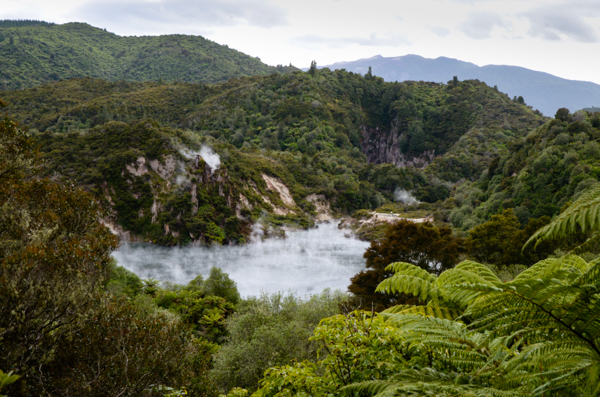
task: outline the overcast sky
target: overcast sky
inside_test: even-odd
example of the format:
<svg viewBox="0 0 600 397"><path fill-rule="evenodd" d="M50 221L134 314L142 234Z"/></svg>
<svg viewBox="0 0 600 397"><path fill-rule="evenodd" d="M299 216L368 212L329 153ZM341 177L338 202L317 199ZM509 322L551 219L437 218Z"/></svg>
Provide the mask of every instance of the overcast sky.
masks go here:
<svg viewBox="0 0 600 397"><path fill-rule="evenodd" d="M39 19L59 23L74 21L85 22L121 35L154 35L178 33L200 35L260 59L269 65L290 64L306 68L314 58L319 65L370 57L375 55L392 56L415 54L430 58L444 56L471 62L481 66L489 64L515 65L546 72L569 79L591 81L600 84L600 0L366 0L60 0L0 0L0 19Z"/></svg>

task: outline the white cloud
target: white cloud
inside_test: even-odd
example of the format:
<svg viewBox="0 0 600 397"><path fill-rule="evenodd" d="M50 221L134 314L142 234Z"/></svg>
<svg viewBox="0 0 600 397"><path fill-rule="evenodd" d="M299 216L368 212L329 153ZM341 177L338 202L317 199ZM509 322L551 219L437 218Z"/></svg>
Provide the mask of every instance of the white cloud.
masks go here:
<svg viewBox="0 0 600 397"><path fill-rule="evenodd" d="M491 38L491 32L495 27L506 28L510 25L501 17L497 14L490 12L475 12L469 13L468 18L458 28L466 35L471 38L478 39L484 39Z"/></svg>
<svg viewBox="0 0 600 397"><path fill-rule="evenodd" d="M172 25L195 25L202 29L209 27L229 27L239 25L247 25L264 28L271 28L288 24L286 12L283 8L258 0L160 0L156 1L142 0L126 0L122 1L114 0L107 1L101 0L95 0L84 4L73 10L73 15L100 22L110 26L134 25L143 26L147 24Z"/></svg>
<svg viewBox="0 0 600 397"><path fill-rule="evenodd" d="M585 17L595 17L600 16L600 4L588 2L578 2L576 3L566 3L549 6L544 6L535 8L523 14L530 21L530 27L528 34L533 37L537 37L551 41L559 41L566 37L574 41L585 43L594 43L599 41L597 30L585 21Z"/></svg>
<svg viewBox="0 0 600 397"><path fill-rule="evenodd" d="M404 45L410 45L413 43L403 35L395 34L388 34L382 37L378 37L374 32L369 37L327 37L316 35L306 35L295 37L290 40L291 43L302 47L314 47L343 48L353 45L372 47L384 46L385 47L398 47Z"/></svg>
<svg viewBox="0 0 600 397"><path fill-rule="evenodd" d="M429 29L438 36L441 37L445 37L449 35L450 34L450 30L444 27L440 27L434 26L435 27L430 27Z"/></svg>

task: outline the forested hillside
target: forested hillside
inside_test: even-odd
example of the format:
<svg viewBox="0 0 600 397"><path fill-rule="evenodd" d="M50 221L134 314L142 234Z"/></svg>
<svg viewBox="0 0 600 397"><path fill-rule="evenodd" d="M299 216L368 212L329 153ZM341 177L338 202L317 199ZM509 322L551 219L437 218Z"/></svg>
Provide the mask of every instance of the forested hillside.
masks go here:
<svg viewBox="0 0 600 397"><path fill-rule="evenodd" d="M275 225L291 224L305 228L319 212L350 214L357 209L374 209L393 199L396 188L413 191L419 200L432 203L448 198L453 182L478 179L494 158L503 153L511 139L523 136L545 121L543 117L479 81L452 82L448 85L429 83L385 83L383 79L340 71L312 70L307 73L276 74L235 79L216 85L180 83L141 83L111 82L90 78L67 80L29 89L3 92L9 114L28 126L40 145L53 177L74 179L103 199L112 210L114 227L161 244L185 244L191 242L243 242L249 236L249 226L260 218ZM207 165L196 156L203 147L217 151L220 166Z"/></svg>
<svg viewBox="0 0 600 397"><path fill-rule="evenodd" d="M68 78L89 76L110 81L155 81L159 80L213 83L227 80L232 77L259 75L295 70L295 67L269 66L254 58L199 36L179 35L123 37L83 23L51 24L35 21L9 21L0 21L0 89L20 89Z"/></svg>
<svg viewBox="0 0 600 397"><path fill-rule="evenodd" d="M493 160L477 182L464 184L456 189L454 196L457 207L450 212L450 219L455 227L467 230L505 209L512 208L521 223L525 224L531 218L557 215L566 204L573 200L574 195L579 194L597 182L600 177L599 159L600 155L600 146L598 142L600 135L600 114L581 111L571 115L567 109L562 109L556 114L556 118L530 132L525 136L512 140L508 146L508 151Z"/></svg>

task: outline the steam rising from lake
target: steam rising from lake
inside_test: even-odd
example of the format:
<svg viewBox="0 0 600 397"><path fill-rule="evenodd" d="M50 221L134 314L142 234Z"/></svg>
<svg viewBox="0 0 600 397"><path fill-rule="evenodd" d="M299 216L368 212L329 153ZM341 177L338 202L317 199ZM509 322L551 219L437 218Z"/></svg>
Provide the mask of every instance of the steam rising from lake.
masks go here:
<svg viewBox="0 0 600 397"><path fill-rule="evenodd" d="M362 256L369 243L343 236L347 231L340 231L335 223L320 224L318 228L305 231L288 231L286 240L268 240L240 246L194 247L170 248L141 243L125 244L113 254L119 264L132 271L142 278L150 278L182 284L186 284L200 273L206 278L213 266L221 268L236 282L240 293L244 297L258 295L263 291L268 292L296 290L299 294L319 293L326 288L346 290L352 276L365 268L365 261Z"/></svg>

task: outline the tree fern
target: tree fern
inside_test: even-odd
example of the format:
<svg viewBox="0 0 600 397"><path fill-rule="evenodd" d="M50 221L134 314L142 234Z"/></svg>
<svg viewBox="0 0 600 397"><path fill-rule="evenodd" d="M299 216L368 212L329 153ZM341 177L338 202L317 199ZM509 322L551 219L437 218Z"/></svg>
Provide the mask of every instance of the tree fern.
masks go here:
<svg viewBox="0 0 600 397"><path fill-rule="evenodd" d="M407 264L395 264L389 268L397 273L380 285L381 290L418 294L427 302L424 306L400 306L391 308L381 314L389 324L396 327L410 347L412 354L423 354L430 359L430 368L419 371L404 371L382 382L375 381L351 386L347 390L380 396L395 395L423 395L429 393L444 396L571 396L597 395L600 363L600 261L589 263L574 255L540 261L510 282L502 283L486 266L467 260L437 277L424 274Z"/></svg>
<svg viewBox="0 0 600 397"><path fill-rule="evenodd" d="M600 231L600 185L596 185L585 193L549 224L542 228L532 235L523 248L535 242L535 246L544 241L553 240L559 238L564 238L570 235L574 235L579 231L586 233ZM591 239L596 240L600 237L594 232Z"/></svg>
<svg viewBox="0 0 600 397"><path fill-rule="evenodd" d="M501 284L501 280L486 266L472 261L463 261L454 268L444 272L438 277L412 264L400 262L389 265L386 270L396 272L393 276L380 283L376 291L390 293L403 293L412 295L427 303L427 308L420 309L416 307L411 309L404 307L397 308L393 307L387 310L388 313L420 313L424 315L436 316L447 319L451 314L456 318L460 316L465 308L475 299L479 296L479 292L473 290L467 291L453 288L457 285L468 283L475 285L493 286Z"/></svg>

